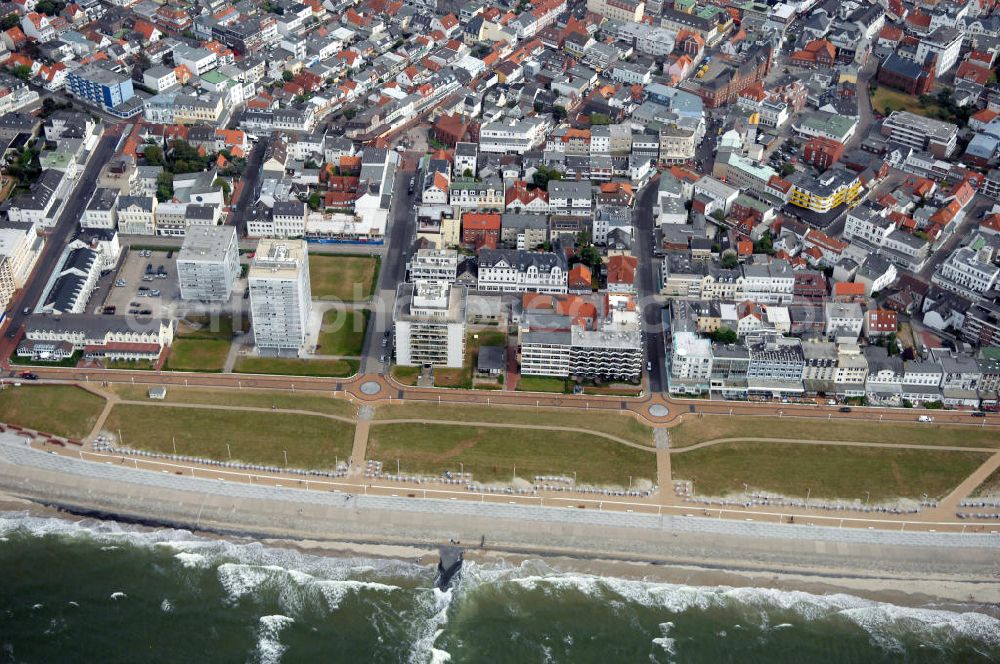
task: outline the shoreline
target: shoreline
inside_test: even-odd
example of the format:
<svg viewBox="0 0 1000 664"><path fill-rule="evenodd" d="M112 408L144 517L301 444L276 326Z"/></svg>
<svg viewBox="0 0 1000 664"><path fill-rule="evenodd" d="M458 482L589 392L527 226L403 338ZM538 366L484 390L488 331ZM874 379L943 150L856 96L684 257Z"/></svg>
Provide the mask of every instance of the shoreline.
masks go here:
<svg viewBox="0 0 1000 664"><path fill-rule="evenodd" d="M556 574L579 574L647 582L706 587L756 588L803 592L815 595L846 594L878 602L907 607L929 607L960 612L972 610L1000 618L1000 587L993 578L971 579L961 575L880 573L863 569L776 565L770 566L738 566L729 561L705 558L701 564L595 551L578 550L570 552L554 548L538 547L488 546L483 549L471 547L465 549L465 561L485 566L519 566L525 563L540 562ZM38 499L17 496L0 491L0 512L27 512L30 516L78 522L90 519L123 523L142 531L170 528L188 530L198 537L236 542L254 540L269 548L291 549L307 555L327 557L359 557L411 561L424 566L436 566L438 553L435 544L374 535L363 540L335 537L329 539L299 538L292 535L254 533L235 527L200 528L193 524L160 519L151 515L140 516L48 504Z"/></svg>

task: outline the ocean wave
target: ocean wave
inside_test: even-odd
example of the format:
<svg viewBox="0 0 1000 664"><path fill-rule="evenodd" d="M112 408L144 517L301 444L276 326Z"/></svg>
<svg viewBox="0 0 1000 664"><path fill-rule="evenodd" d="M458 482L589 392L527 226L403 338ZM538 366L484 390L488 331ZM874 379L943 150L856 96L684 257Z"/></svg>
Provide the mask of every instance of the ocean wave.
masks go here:
<svg viewBox="0 0 1000 664"><path fill-rule="evenodd" d="M483 585L510 584L528 591L537 591L556 599L570 591L607 602L622 600L644 607L662 609L673 614L716 608L734 608L758 615L759 627L768 629L769 612L776 611L793 613L805 621L845 619L865 631L873 643L886 650L901 651L908 637L919 634L926 647L944 648L958 639L966 639L993 648L1000 647L1000 619L977 612L958 612L888 604L841 593L825 595L767 588L717 586L703 587L560 573L517 575L523 568L507 568L487 573L480 571L462 577L476 579L470 592ZM664 647L669 641L666 634L654 642ZM774 629L792 627L791 622L778 624Z"/></svg>
<svg viewBox="0 0 1000 664"><path fill-rule="evenodd" d="M173 557L176 559L186 568L194 568L207 567L209 564L208 558L201 554L189 552L179 552Z"/></svg>
<svg viewBox="0 0 1000 664"><path fill-rule="evenodd" d="M434 646L443 632L448 620L448 611L454 599L454 588L443 591L437 588L433 588L421 593L419 600L420 605L414 627L413 645L408 660L410 664L421 664L428 661L435 662L445 662L451 659L451 654Z"/></svg>
<svg viewBox="0 0 1000 664"><path fill-rule="evenodd" d="M282 615L269 615L260 617L258 627L258 638L256 646L256 663L261 664L278 664L287 647L280 642L281 632L288 626L295 622L292 618Z"/></svg>

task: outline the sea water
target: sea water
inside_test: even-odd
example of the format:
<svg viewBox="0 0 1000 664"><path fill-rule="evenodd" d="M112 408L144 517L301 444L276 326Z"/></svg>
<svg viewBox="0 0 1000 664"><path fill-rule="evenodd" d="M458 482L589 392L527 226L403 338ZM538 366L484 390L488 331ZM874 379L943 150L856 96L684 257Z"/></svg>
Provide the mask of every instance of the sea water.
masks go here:
<svg viewBox="0 0 1000 664"><path fill-rule="evenodd" d="M1000 623L993 607L965 606L953 611L932 606L902 607L843 594L822 595L760 588L700 587L557 572L541 561L485 566L467 561L457 585L445 593L434 588L435 568L412 561L312 555L244 540L209 539L178 530L150 530L99 520L78 521L0 513L0 662L38 663L77 662L379 662L601 662L1000 662Z"/></svg>

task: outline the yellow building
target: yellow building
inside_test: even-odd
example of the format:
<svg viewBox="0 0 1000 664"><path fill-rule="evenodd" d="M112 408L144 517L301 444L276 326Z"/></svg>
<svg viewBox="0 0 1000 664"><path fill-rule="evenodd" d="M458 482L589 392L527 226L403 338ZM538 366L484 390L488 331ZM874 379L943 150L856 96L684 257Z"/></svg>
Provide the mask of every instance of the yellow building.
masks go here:
<svg viewBox="0 0 1000 664"><path fill-rule="evenodd" d="M862 191L861 181L856 173L841 167L836 167L817 177L813 177L802 173L791 175L787 180L792 184L789 201L792 205L820 213L825 213L845 204L851 207L860 202Z"/></svg>

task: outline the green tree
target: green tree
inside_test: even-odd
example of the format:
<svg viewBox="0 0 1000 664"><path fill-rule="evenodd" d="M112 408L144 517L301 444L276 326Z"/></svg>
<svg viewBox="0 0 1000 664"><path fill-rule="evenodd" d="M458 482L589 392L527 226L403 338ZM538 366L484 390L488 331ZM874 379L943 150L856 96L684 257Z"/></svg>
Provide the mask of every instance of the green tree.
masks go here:
<svg viewBox="0 0 1000 664"><path fill-rule="evenodd" d="M592 245L588 245L579 250L579 255L581 262L593 268L594 267L600 265L602 261L600 253L598 249Z"/></svg>
<svg viewBox="0 0 1000 664"><path fill-rule="evenodd" d="M222 188L224 198L224 202L228 205L231 199L231 188L229 182L221 178L216 178L214 182L213 181L213 186L217 186Z"/></svg>
<svg viewBox="0 0 1000 664"><path fill-rule="evenodd" d="M322 203L321 196L316 192L314 192L309 195L308 200L308 205L310 209L314 210L318 210Z"/></svg>
<svg viewBox="0 0 1000 664"><path fill-rule="evenodd" d="M738 266L738 258L736 254L731 252L727 252L723 257L721 261L721 266L726 269L732 269Z"/></svg>
<svg viewBox="0 0 1000 664"><path fill-rule="evenodd" d="M735 344L738 340L737 333L727 326L723 326L711 334L713 340L717 343L724 344Z"/></svg>
<svg viewBox="0 0 1000 664"><path fill-rule="evenodd" d="M147 145L143 151L143 155L149 165L156 166L162 166L165 162L163 150L159 145Z"/></svg>
<svg viewBox="0 0 1000 664"><path fill-rule="evenodd" d="M173 174L168 171L164 171L158 175L156 182L157 186L156 193L157 199L162 202L172 200L174 191L173 188Z"/></svg>
<svg viewBox="0 0 1000 664"><path fill-rule="evenodd" d="M757 253L773 255L775 252L773 248L773 241L770 233L765 233L761 238L761 239L754 243L754 252Z"/></svg>
<svg viewBox="0 0 1000 664"><path fill-rule="evenodd" d="M553 115L558 122L564 119L569 115L565 107L558 105L554 105L552 111Z"/></svg>
<svg viewBox="0 0 1000 664"><path fill-rule="evenodd" d="M794 165L786 162L781 166L780 173L783 177L789 175L795 171Z"/></svg>
<svg viewBox="0 0 1000 664"><path fill-rule="evenodd" d="M468 178L470 179L474 177L474 174L472 170L468 168L465 168L463 172L463 176L464 178Z"/></svg>
<svg viewBox="0 0 1000 664"><path fill-rule="evenodd" d="M532 177L532 181L535 186L541 189L546 189L547 185L550 180L562 180L562 174L558 171L540 165Z"/></svg>
<svg viewBox="0 0 1000 664"><path fill-rule="evenodd" d="M284 70L281 75L283 80L286 82L288 82L292 80L294 76L293 76L292 72L288 70Z"/></svg>
<svg viewBox="0 0 1000 664"><path fill-rule="evenodd" d="M31 68L29 66L21 64L13 66L12 71L13 75L25 81L27 81L31 78L32 74Z"/></svg>
<svg viewBox="0 0 1000 664"><path fill-rule="evenodd" d="M35 7L35 11L50 16L54 16L60 13L65 6L66 3L52 0L40 0Z"/></svg>
<svg viewBox="0 0 1000 664"><path fill-rule="evenodd" d="M0 29L5 30L5 31L20 25L20 20L16 13L12 13L5 16L0 21Z"/></svg>

